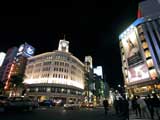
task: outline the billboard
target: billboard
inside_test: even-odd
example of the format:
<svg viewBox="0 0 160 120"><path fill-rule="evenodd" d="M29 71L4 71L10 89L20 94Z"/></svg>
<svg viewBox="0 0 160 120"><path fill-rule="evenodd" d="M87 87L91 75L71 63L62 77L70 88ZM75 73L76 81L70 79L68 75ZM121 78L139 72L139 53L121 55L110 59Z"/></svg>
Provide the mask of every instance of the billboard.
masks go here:
<svg viewBox="0 0 160 120"><path fill-rule="evenodd" d="M148 79L149 80L148 78L150 77L149 74L148 68L146 64L142 64L135 67L131 68L128 69L128 76L129 82L128 80L129 84L131 82L142 82L140 81L144 82L143 81Z"/></svg>
<svg viewBox="0 0 160 120"><path fill-rule="evenodd" d="M129 30L127 30L125 35L122 39L122 43L125 53L124 51L125 55L126 59L127 59L128 67L130 67L139 64L137 63L141 63L143 62L143 58L141 53L140 51L140 47L138 43L138 39L136 30L137 30L135 27Z"/></svg>
<svg viewBox="0 0 160 120"><path fill-rule="evenodd" d="M17 55L21 55L27 57L33 56L34 52L35 52L35 48L30 45L27 43L20 45L20 47L19 47Z"/></svg>

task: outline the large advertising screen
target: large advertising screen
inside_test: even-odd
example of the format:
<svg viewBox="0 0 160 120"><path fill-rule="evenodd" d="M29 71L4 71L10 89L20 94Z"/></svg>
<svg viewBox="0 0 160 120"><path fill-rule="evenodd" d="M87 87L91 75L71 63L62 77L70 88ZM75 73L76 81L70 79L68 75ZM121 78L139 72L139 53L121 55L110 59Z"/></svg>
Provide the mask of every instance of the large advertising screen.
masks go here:
<svg viewBox="0 0 160 120"><path fill-rule="evenodd" d="M143 59L140 51L140 47L138 43L137 32L136 33L136 28L134 27L135 28L130 29L132 30L126 31L126 35L122 38L122 44L125 52L125 56L127 60L128 64L129 67L134 66L136 64L143 62Z"/></svg>
<svg viewBox="0 0 160 120"><path fill-rule="evenodd" d="M128 80L129 83L134 82L141 82L142 81L143 82L145 80L149 80L147 79L151 76L149 76L149 72L146 64L142 64L135 67L131 68L129 68L128 73L128 78L129 82Z"/></svg>

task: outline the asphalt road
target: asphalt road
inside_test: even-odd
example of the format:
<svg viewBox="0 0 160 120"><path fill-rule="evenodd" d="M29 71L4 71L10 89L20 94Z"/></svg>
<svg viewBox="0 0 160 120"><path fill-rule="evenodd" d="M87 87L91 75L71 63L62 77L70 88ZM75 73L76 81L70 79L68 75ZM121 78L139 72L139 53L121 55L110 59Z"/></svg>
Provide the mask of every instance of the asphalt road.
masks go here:
<svg viewBox="0 0 160 120"><path fill-rule="evenodd" d="M71 110L65 110L62 108L40 108L36 110L35 110L32 112L14 112L4 113L0 115L0 120L120 120L122 119L118 118L110 113L109 115L105 115L104 112L103 108L89 109Z"/></svg>

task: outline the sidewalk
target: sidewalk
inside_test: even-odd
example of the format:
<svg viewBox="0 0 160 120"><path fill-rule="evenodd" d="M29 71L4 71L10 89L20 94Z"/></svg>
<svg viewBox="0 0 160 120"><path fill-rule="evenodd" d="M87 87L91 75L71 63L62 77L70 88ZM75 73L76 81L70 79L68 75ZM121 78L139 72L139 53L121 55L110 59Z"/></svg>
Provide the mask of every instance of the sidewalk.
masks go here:
<svg viewBox="0 0 160 120"><path fill-rule="evenodd" d="M140 118L135 115L137 114L133 114L133 113L129 115L129 119L132 120L152 120L150 119L144 118Z"/></svg>
<svg viewBox="0 0 160 120"><path fill-rule="evenodd" d="M130 112L129 117L130 120L153 120L150 118L141 118L136 116L136 114ZM154 120L159 120L157 116L155 117L154 115Z"/></svg>

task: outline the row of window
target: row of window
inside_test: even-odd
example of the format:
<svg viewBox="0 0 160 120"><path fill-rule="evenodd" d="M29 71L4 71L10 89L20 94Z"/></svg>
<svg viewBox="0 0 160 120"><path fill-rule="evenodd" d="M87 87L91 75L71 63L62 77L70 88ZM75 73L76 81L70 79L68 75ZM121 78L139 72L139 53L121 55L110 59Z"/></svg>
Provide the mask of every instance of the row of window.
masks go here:
<svg viewBox="0 0 160 120"><path fill-rule="evenodd" d="M68 73L68 69L62 68L56 68L55 66L54 71L56 71Z"/></svg>
<svg viewBox="0 0 160 120"><path fill-rule="evenodd" d="M144 54L146 58L148 68L150 68L154 66L153 61L151 57L151 54L148 47L148 43L147 43L145 38L144 35L143 31L142 26L138 26L138 31L140 38L140 39L142 42L142 47L144 50Z"/></svg>
<svg viewBox="0 0 160 120"><path fill-rule="evenodd" d="M67 63L55 61L55 65L57 65L58 67L58 65L62 66L69 67L69 64Z"/></svg>
<svg viewBox="0 0 160 120"><path fill-rule="evenodd" d="M146 62L149 69L149 72L152 79L155 79L157 77L157 73L154 67L154 64L152 59L151 54L148 47L148 43L146 41L143 31L142 26L139 26L138 29L139 35L142 42L142 48L144 49L144 53L146 58ZM152 28L153 30L155 29L153 28ZM149 33L148 34L149 36Z"/></svg>
<svg viewBox="0 0 160 120"><path fill-rule="evenodd" d="M39 78L40 76L41 75L41 78L49 78L50 74L48 73L42 73L44 74L33 74L32 78ZM57 78L68 79L68 75L67 74L63 74L53 73L53 78ZM82 77L82 74L81 74L77 76L75 75L71 75L71 80L82 79L83 75Z"/></svg>
<svg viewBox="0 0 160 120"><path fill-rule="evenodd" d="M65 88L57 87L36 87L38 88L30 87L32 88L28 88L27 91L30 92L46 92L59 93L63 93L77 95L82 95L82 92L74 89Z"/></svg>
<svg viewBox="0 0 160 120"><path fill-rule="evenodd" d="M53 78L57 78L68 79L68 75L58 74L53 74Z"/></svg>

